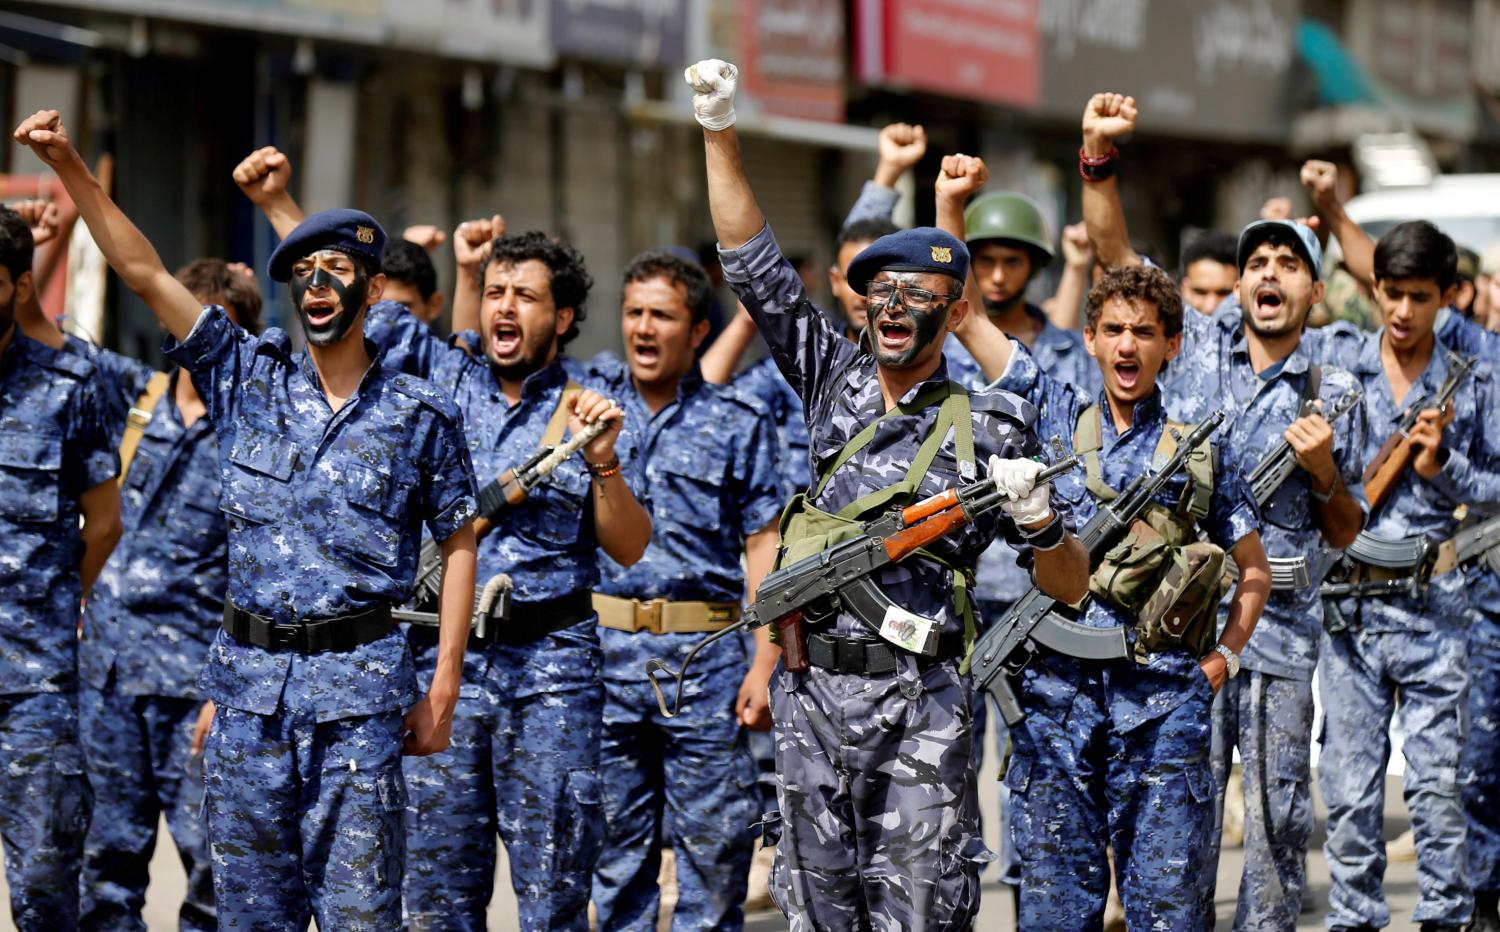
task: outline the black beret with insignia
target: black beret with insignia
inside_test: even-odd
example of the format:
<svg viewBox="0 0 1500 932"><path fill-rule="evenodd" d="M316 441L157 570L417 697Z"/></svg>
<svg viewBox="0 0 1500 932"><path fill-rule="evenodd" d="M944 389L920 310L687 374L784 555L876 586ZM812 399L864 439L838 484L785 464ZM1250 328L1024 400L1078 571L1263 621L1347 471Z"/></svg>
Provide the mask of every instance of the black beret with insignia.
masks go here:
<svg viewBox="0 0 1500 932"><path fill-rule="evenodd" d="M269 261L269 275L274 281L289 282L292 267L297 261L322 250L331 249L366 260L377 272L382 263L386 234L375 219L363 211L343 208L319 212L305 218L274 250Z"/></svg>
<svg viewBox="0 0 1500 932"><path fill-rule="evenodd" d="M935 227L918 227L882 236L856 256L847 268L846 277L849 285L857 294L864 295L868 281L881 271L940 273L952 276L961 283L967 279L970 257L965 243L946 232Z"/></svg>

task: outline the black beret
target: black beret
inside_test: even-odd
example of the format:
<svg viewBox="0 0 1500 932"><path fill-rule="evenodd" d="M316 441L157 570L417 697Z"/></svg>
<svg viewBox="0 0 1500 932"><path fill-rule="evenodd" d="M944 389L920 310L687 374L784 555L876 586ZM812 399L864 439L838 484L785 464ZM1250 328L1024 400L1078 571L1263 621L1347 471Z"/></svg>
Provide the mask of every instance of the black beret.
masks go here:
<svg viewBox="0 0 1500 932"><path fill-rule="evenodd" d="M867 282L881 271L940 273L950 275L963 282L967 276L970 259L966 244L950 234L935 227L918 227L882 236L856 256L847 268L846 277L849 286L858 294L865 295Z"/></svg>
<svg viewBox="0 0 1500 932"><path fill-rule="evenodd" d="M307 217L273 251L268 264L269 277L278 282L290 281L292 265L303 258L325 249L332 249L366 260L377 270L382 264L386 233L374 218L360 210L339 208L316 213Z"/></svg>

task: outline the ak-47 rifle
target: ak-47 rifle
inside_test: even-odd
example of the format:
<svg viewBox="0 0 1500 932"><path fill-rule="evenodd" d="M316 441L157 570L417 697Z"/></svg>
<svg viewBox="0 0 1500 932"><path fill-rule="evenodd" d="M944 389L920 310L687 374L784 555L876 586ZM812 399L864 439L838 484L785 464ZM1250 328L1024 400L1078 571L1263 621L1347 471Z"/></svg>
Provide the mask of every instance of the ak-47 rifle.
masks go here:
<svg viewBox="0 0 1500 932"><path fill-rule="evenodd" d="M1033 587L1003 618L989 627L970 653L970 671L976 685L993 693L1007 724L1016 725L1022 718L1022 710L1008 678L1019 674L1041 647L1083 659L1115 659L1130 656L1123 628L1092 628L1073 621L1074 610ZM1192 452L1205 442L1224 420L1224 412L1216 411L1178 440L1176 452L1160 469L1141 474L1110 503L1102 503L1078 535L1089 556L1090 567L1096 567L1173 475L1185 467Z"/></svg>
<svg viewBox="0 0 1500 932"><path fill-rule="evenodd" d="M1365 469L1363 476L1364 489L1371 512L1378 508L1394 489L1402 475L1415 457L1415 450L1409 434L1416 423L1421 411L1436 408L1442 413L1475 365L1476 357L1465 357L1450 351L1448 355L1449 374L1434 396L1422 399L1410 405L1397 427Z"/></svg>
<svg viewBox="0 0 1500 932"><path fill-rule="evenodd" d="M1462 566L1482 559L1492 572L1500 576L1500 515L1459 530L1454 539L1458 561Z"/></svg>
<svg viewBox="0 0 1500 932"><path fill-rule="evenodd" d="M482 539L490 532L501 514L521 504L528 498L529 492L576 452L606 429L608 422L597 420L559 445L543 447L519 467L508 469L481 489L478 496L478 515L474 522L475 539ZM419 608L435 606L440 592L442 562L440 544L429 537L422 543L412 601Z"/></svg>
<svg viewBox="0 0 1500 932"><path fill-rule="evenodd" d="M1297 467L1295 454L1289 442L1283 439L1255 468L1246 478L1256 503L1263 507ZM1273 591L1286 591L1304 589L1316 583L1321 577L1315 575L1304 556L1286 558L1268 558ZM1362 401L1362 393L1355 389L1349 389L1324 416L1330 425L1336 422ZM1226 557L1226 570L1232 579L1239 580L1239 570L1231 558ZM1316 400L1310 400L1302 408L1301 417L1319 411Z"/></svg>
<svg viewBox="0 0 1500 932"><path fill-rule="evenodd" d="M645 669L664 717L674 717L680 707L685 675L695 656L708 645L739 630L775 624L782 636L783 662L792 671L807 669L801 630L803 622L830 619L845 610L883 634L893 626L915 634L908 642L917 654L933 655L937 650L938 630L934 621L897 606L880 589L873 576L884 567L900 562L938 539L998 507L1008 498L988 478L929 497L900 510L893 510L864 524L862 534L767 574L739 621L710 635L694 646L675 673L661 659L649 659ZM1041 470L1034 483L1038 486L1079 465L1077 457L1070 457ZM676 693L670 709L656 674L662 673L676 682Z"/></svg>

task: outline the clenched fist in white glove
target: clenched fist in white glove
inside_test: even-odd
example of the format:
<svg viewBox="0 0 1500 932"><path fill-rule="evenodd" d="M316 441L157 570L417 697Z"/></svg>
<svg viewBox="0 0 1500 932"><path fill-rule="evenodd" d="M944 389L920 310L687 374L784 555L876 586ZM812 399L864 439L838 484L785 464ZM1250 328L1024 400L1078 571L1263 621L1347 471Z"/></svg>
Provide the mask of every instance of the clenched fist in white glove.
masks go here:
<svg viewBox="0 0 1500 932"><path fill-rule="evenodd" d="M989 477L998 491L1007 495L1009 500L1002 503L1001 507L1017 525L1025 527L1041 524L1051 518L1050 497L1050 483L1036 484L1037 476L1046 468L1042 463L1027 459L1003 459L992 455L988 465Z"/></svg>
<svg viewBox="0 0 1500 932"><path fill-rule="evenodd" d="M735 124L736 118L733 99L737 83L737 67L733 64L717 59L707 59L690 66L685 71L685 79L694 92L692 100L696 120L706 129L713 131L721 131Z"/></svg>

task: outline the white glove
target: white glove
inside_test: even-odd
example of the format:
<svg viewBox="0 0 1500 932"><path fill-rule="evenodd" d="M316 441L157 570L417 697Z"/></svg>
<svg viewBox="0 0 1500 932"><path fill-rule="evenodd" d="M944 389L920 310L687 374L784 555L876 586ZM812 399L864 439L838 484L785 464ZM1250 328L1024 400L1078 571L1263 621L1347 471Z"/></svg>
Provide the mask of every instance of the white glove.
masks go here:
<svg viewBox="0 0 1500 932"><path fill-rule="evenodd" d="M707 59L685 68L684 78L694 91L692 101L696 120L706 129L713 131L721 131L735 124L736 118L733 101L737 83L737 67L733 64L717 59Z"/></svg>
<svg viewBox="0 0 1500 932"><path fill-rule="evenodd" d="M998 491L1007 495L1009 500L1001 503L1002 508L1017 525L1033 525L1048 520L1052 514L1050 504L1050 483L1036 484L1036 478L1045 468L1042 463L1027 459L1003 459L993 455L989 462L989 476Z"/></svg>

